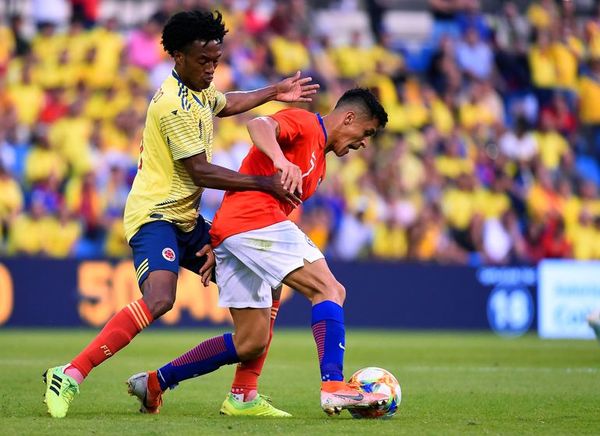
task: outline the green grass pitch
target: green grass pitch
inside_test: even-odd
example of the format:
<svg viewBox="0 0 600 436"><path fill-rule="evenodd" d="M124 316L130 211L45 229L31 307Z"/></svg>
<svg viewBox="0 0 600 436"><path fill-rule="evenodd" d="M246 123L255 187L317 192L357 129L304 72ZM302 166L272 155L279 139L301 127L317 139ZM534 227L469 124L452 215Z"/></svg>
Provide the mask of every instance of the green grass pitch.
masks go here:
<svg viewBox="0 0 600 436"><path fill-rule="evenodd" d="M364 366L380 366L393 372L402 384L403 400L397 415L392 420L372 421L353 420L347 412L336 418L327 418L319 408L319 381L315 349L310 330L277 330L261 383L261 391L272 396L275 404L295 416L286 420L235 418L220 416L218 411L232 378L233 366L225 367L210 375L185 382L165 395L165 403L159 416L137 414L136 400L127 395L124 382L134 372L155 368L214 334L215 330L152 330L143 333L127 348L94 371L82 387L66 419L55 420L48 417L42 401L43 386L40 375L49 366L66 362L93 337L95 331L37 331L4 329L0 331L0 431L2 435L48 434L142 434L146 435L227 434L407 434L598 434L600 426L600 347L593 341L543 341L533 336L516 339L502 339L486 333L431 333L349 330L347 336L346 375Z"/></svg>

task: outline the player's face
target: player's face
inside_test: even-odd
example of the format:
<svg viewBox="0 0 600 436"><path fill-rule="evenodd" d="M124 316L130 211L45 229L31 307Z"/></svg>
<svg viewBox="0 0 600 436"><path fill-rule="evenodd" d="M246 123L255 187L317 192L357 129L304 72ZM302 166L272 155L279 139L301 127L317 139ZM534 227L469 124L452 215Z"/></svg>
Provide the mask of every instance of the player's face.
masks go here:
<svg viewBox="0 0 600 436"><path fill-rule="evenodd" d="M210 41L206 43L203 41L195 41L188 46L184 52L175 52L176 69L182 81L191 89L197 91L208 88L213 79L214 74L222 53L222 44L217 41Z"/></svg>
<svg viewBox="0 0 600 436"><path fill-rule="evenodd" d="M348 112L345 117L333 150L337 156L342 156L348 154L350 150L358 150L367 146L370 138L374 136L379 126L379 121L375 118L369 118L363 115L357 114L354 112Z"/></svg>

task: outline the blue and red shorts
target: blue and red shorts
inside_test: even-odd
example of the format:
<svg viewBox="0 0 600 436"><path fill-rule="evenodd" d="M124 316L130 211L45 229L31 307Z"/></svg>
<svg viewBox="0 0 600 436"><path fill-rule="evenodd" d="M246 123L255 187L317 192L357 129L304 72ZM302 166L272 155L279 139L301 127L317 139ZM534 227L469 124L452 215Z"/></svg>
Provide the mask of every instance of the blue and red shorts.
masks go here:
<svg viewBox="0 0 600 436"><path fill-rule="evenodd" d="M133 257L137 280L140 287L150 272L158 270L168 270L178 275L179 267L185 268L197 274L200 268L206 260L206 256L197 257L196 253L205 245L210 243L210 224L199 215L195 228L189 232L183 232L175 224L165 221L154 221L143 225L132 238L129 243L133 251Z"/></svg>

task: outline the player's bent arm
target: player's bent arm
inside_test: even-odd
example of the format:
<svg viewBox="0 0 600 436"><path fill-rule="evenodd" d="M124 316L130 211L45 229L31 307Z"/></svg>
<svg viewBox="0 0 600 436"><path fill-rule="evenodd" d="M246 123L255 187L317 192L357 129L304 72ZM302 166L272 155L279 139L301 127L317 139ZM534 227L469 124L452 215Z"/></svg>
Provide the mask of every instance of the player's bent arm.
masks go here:
<svg viewBox="0 0 600 436"><path fill-rule="evenodd" d="M277 139L279 132L279 124L270 117L258 117L251 120L247 124L247 129L253 144L274 162L285 158Z"/></svg>
<svg viewBox="0 0 600 436"><path fill-rule="evenodd" d="M219 117L226 117L242 113L275 99L277 92L276 86L273 85L250 91L239 91L229 92L225 94L226 100L226 106L216 115Z"/></svg>
<svg viewBox="0 0 600 436"><path fill-rule="evenodd" d="M249 134L254 145L271 159L276 169L280 170L282 176L281 180L284 188L290 192L302 195L302 172L299 167L288 160L284 155L280 145L277 139L279 135L279 125L272 117L257 117L248 122L247 127Z"/></svg>
<svg viewBox="0 0 600 436"><path fill-rule="evenodd" d="M245 191L250 190L261 191L269 193L281 200L286 201L295 206L302 201L285 190L278 176L259 176L242 174L217 165L214 165L207 161L205 152L181 160L183 164L196 186L215 189L233 191Z"/></svg>
<svg viewBox="0 0 600 436"><path fill-rule="evenodd" d="M244 190L255 190L267 192L272 192L275 188L271 177L257 176L242 174L211 163L207 161L205 152L203 152L182 160L184 166L194 182L197 186L202 187L223 190L239 191Z"/></svg>
<svg viewBox="0 0 600 436"><path fill-rule="evenodd" d="M220 117L229 116L244 112L272 100L287 102L308 102L312 101L311 96L316 93L319 86L318 84L311 84L312 78L308 77L301 78L301 72L297 71L295 75L286 78L276 84L252 91L242 92L230 92L225 94L226 100L225 107L216 115Z"/></svg>

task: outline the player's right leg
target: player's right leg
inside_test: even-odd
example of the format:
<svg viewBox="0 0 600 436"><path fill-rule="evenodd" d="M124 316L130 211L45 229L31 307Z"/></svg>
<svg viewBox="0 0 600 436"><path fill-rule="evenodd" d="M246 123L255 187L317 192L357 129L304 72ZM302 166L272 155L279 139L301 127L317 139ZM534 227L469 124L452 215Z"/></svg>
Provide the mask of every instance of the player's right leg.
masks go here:
<svg viewBox="0 0 600 436"><path fill-rule="evenodd" d="M45 400L49 413L52 417L61 418L65 416L75 394L79 392L79 386L95 366L99 365L129 344L136 335L171 308L175 300L178 266L177 260L179 252L173 224L159 221L143 225L129 243L132 247L137 277L144 297L131 303L116 313L87 347L68 364L50 368L43 374L46 385Z"/></svg>
<svg viewBox="0 0 600 436"><path fill-rule="evenodd" d="M357 387L344 382L343 369L343 363L345 347L345 334L343 306L345 298L345 289L335 278L328 267L325 259L319 259L313 262L304 261L304 266L288 274L282 282L306 296L312 303L312 328L317 348L322 381L321 392L321 406L328 415L339 413L342 409L383 405L386 399L386 395L362 392Z"/></svg>
<svg viewBox="0 0 600 436"><path fill-rule="evenodd" d="M250 363L250 367L255 369L262 368L271 337L271 308L255 309L251 308L241 309L230 308L235 327L234 342L239 353L241 361L238 368L245 363ZM236 398L232 393L228 394L219 412L224 415L235 416L280 417L290 417L290 414L274 407L268 398L258 393L255 385L254 398ZM257 325L265 326L257 332Z"/></svg>
<svg viewBox="0 0 600 436"><path fill-rule="evenodd" d="M282 287L280 285L277 289L272 289L272 301L269 331L269 338L265 352L257 358L241 362L236 366L236 370L230 393L227 397L226 402L252 402L258 393L258 380L261 374L268 352L272 338L275 321L279 310Z"/></svg>

